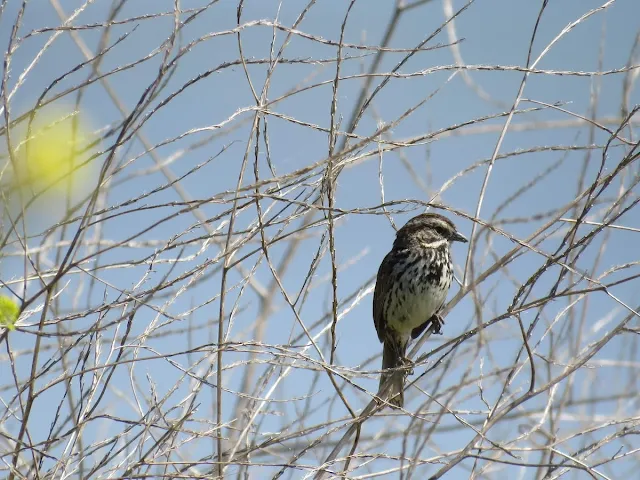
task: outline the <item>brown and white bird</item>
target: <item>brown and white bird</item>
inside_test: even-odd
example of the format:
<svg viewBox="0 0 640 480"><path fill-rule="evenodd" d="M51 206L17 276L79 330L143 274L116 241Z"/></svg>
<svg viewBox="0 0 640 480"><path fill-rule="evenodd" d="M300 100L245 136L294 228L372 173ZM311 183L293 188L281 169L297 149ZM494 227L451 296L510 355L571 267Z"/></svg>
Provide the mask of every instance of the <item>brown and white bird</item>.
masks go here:
<svg viewBox="0 0 640 480"><path fill-rule="evenodd" d="M397 231L392 250L384 258L378 271L373 303L373 318L378 337L383 344L382 370L397 368L398 370L381 373L380 388L391 378L392 385L385 398L390 404L399 407L404 406L404 381L407 372L398 368L407 366L406 349L411 338L416 339L431 323L435 332L439 332L443 321L439 314L444 304L453 276L453 272L450 248L453 241L467 242L466 238L457 231L453 223L444 216L433 213L424 213L413 218Z"/></svg>

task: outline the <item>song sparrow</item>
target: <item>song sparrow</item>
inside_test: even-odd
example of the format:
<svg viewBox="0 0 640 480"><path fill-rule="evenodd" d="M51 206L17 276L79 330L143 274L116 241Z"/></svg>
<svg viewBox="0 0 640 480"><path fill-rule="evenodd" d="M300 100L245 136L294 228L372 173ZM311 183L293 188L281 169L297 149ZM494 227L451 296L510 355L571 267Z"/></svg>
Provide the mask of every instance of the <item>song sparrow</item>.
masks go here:
<svg viewBox="0 0 640 480"><path fill-rule="evenodd" d="M392 405L402 407L404 403L403 389L406 372L398 368L407 365L406 348L410 338L416 338L432 323L434 332L439 333L443 321L439 313L445 301L453 276L450 249L451 242L456 241L467 242L466 238L457 231L453 223L445 217L434 213L426 213L414 217L398 230L392 249L383 260L378 271L373 303L373 317L379 340L383 343L383 352L382 369L399 369L395 371L383 372L380 379L380 389L389 377L393 379L388 395L385 399Z"/></svg>

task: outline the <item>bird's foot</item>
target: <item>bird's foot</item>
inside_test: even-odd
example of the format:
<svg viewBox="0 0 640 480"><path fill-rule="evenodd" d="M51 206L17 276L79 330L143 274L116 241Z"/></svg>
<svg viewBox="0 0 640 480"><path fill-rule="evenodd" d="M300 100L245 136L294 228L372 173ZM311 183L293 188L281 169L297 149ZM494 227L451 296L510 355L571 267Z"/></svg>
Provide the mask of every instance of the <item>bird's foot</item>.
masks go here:
<svg viewBox="0 0 640 480"><path fill-rule="evenodd" d="M412 360L404 356L403 355L402 360L403 364L406 371L406 376L409 376L414 374L414 372L413 368L415 364Z"/></svg>
<svg viewBox="0 0 640 480"><path fill-rule="evenodd" d="M443 327L445 322L444 321L443 317L439 314L434 314L432 317L432 329L434 334L438 334L443 335L442 328Z"/></svg>

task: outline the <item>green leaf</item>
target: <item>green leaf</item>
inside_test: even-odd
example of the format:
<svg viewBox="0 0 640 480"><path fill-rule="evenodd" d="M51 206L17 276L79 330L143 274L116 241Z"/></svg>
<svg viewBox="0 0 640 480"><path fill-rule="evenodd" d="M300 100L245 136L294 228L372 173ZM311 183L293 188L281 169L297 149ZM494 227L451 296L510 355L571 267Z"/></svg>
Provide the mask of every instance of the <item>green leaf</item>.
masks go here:
<svg viewBox="0 0 640 480"><path fill-rule="evenodd" d="M15 330L15 324L19 316L20 310L17 304L10 298L6 296L0 296L0 327L4 327L10 330Z"/></svg>

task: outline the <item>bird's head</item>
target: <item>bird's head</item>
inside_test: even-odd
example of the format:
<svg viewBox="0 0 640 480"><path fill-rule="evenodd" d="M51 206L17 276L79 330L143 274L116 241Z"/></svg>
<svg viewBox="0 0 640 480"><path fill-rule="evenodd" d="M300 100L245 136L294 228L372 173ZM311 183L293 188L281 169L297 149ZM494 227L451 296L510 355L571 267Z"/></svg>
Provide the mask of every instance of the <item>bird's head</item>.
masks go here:
<svg viewBox="0 0 640 480"><path fill-rule="evenodd" d="M439 214L433 213L424 213L410 219L403 227L398 230L394 244L400 246L418 243L427 247L435 247L445 243L449 244L454 241L467 242L466 238L456 230L455 225L447 218Z"/></svg>

